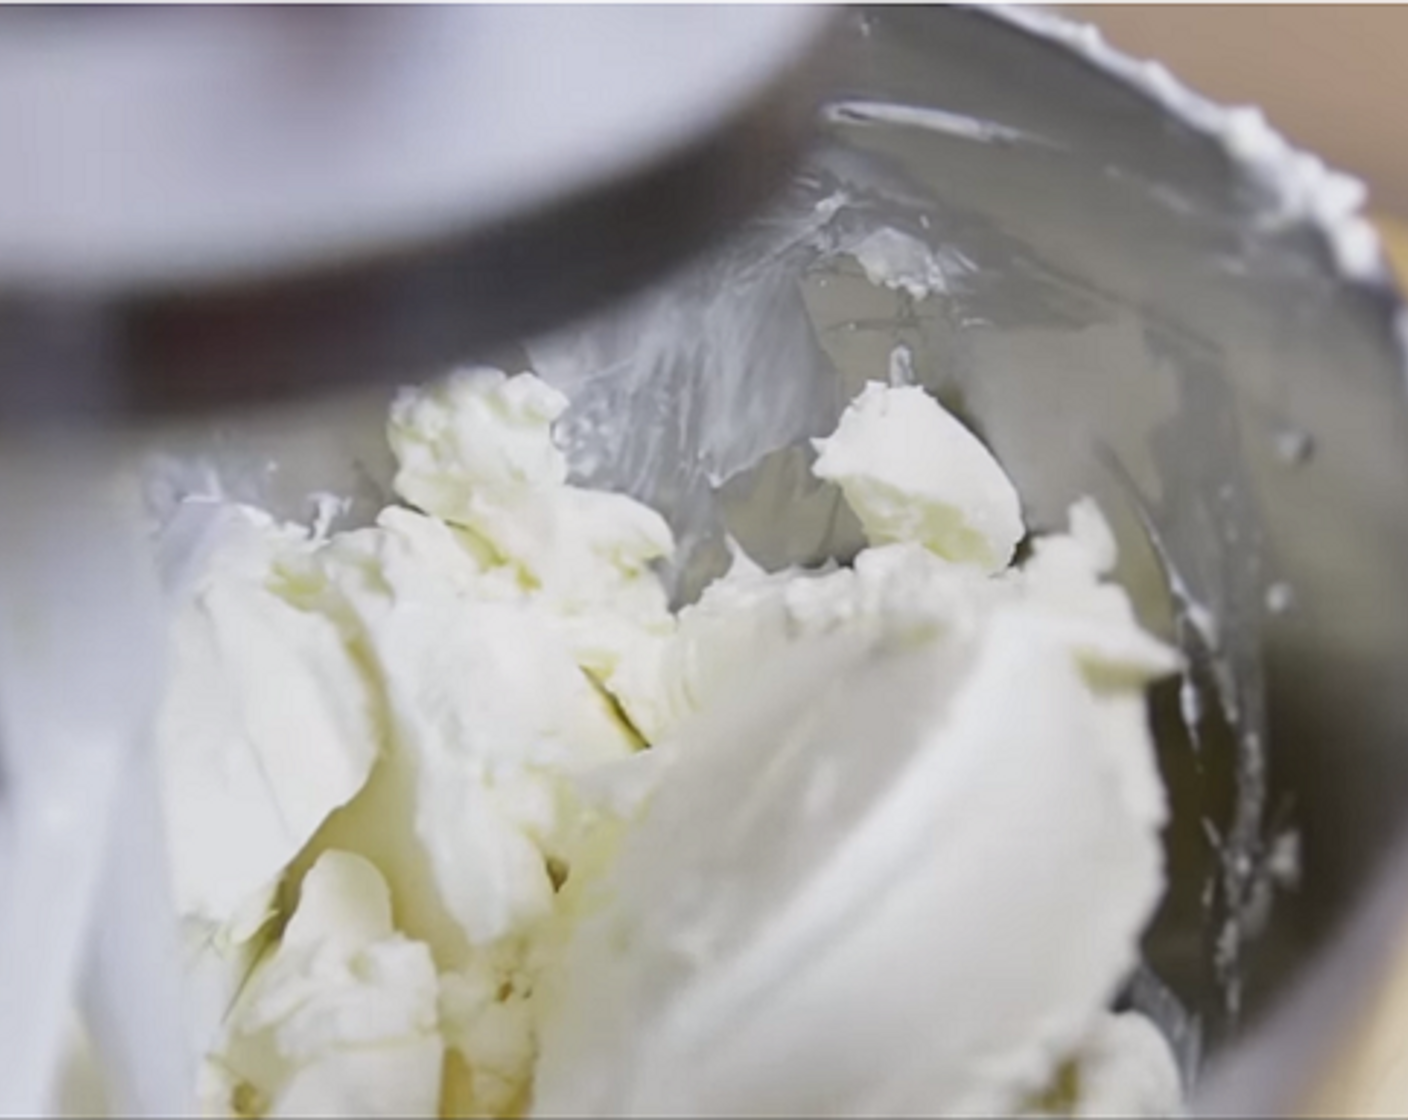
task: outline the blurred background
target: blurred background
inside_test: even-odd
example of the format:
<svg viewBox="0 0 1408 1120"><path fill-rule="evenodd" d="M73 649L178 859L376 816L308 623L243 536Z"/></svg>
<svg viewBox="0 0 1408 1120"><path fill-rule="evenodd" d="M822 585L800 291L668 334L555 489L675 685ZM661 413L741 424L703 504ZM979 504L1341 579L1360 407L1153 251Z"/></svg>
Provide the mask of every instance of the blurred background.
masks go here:
<svg viewBox="0 0 1408 1120"><path fill-rule="evenodd" d="M1310 5L1064 5L1068 13L1099 26L1111 43L1136 56L1158 58L1188 84L1219 101L1261 104L1273 124L1293 141L1322 155L1327 161L1366 180L1371 189L1371 206L1376 213L1408 223L1408 6Z"/></svg>

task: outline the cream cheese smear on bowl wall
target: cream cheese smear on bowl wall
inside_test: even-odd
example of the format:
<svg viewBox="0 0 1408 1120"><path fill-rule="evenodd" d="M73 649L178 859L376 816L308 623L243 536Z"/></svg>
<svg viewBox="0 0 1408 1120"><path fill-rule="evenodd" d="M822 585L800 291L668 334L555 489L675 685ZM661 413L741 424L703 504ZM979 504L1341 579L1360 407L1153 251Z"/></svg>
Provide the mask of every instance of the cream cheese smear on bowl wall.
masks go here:
<svg viewBox="0 0 1408 1120"><path fill-rule="evenodd" d="M850 564L765 571L735 544L729 570L676 612L656 571L675 543L664 519L629 496L574 486L553 429L569 401L532 373L473 368L398 395L387 424L398 498L370 526L335 533L289 524L235 501L188 498L163 532L164 573L176 603L170 679L158 729L163 796L202 1062L199 1098L208 1115L1178 1114L1183 1096L1176 1060L1157 1027L1137 1012L1112 1010L1163 890L1164 798L1145 712L1145 686L1179 669L1178 654L1141 629L1112 572L1115 540L1093 500L1074 504L1066 532L1026 538L1018 495L997 461L963 423L900 375L865 385L815 451L813 474L838 486L869 542Z"/></svg>

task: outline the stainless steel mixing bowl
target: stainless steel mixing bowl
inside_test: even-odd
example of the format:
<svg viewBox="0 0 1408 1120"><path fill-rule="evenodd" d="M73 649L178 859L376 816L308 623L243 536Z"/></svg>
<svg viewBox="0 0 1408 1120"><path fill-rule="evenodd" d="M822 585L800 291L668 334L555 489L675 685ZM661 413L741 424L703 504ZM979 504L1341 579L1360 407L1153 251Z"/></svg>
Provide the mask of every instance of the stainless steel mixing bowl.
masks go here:
<svg viewBox="0 0 1408 1120"><path fill-rule="evenodd" d="M1148 967L1126 996L1159 1016L1201 1078L1203 1108L1281 1111L1300 1097L1388 941L1403 906L1393 888L1369 889L1386 865L1408 870L1391 852L1408 797L1408 429L1399 305L1345 183L1282 146L1248 114L1226 114L1047 16L897 7L857 15L848 32L840 82L807 168L775 210L691 269L607 316L526 346L535 367L571 392L574 407L563 430L579 477L632 491L667 511L685 543L675 585L684 597L717 565L725 527L768 564L845 554L858 540L833 491L807 480L805 437L824 433L861 380L885 376L896 345L908 348L915 376L971 420L1016 479L1033 527L1057 526L1071 500L1092 493L1111 516L1123 549L1121 572L1148 625L1179 640L1192 665L1187 679L1161 687L1151 701L1176 818L1167 835L1171 890L1146 943ZM165 433L149 487L158 508L214 473L228 492L304 517L312 490L352 495L347 521L365 520L386 497L382 394L301 413L226 419L217 428ZM921 299L870 284L849 252L884 227L926 244L934 293Z"/></svg>

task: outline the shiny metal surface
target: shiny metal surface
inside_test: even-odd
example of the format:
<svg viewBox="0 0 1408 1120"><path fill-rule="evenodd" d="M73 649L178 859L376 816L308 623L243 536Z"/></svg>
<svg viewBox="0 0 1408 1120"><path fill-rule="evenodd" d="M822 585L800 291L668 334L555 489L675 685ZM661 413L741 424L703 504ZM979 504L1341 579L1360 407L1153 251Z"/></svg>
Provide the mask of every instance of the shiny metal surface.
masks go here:
<svg viewBox="0 0 1408 1120"><path fill-rule="evenodd" d="M559 337L528 343L533 363L574 398L565 433L577 476L632 491L664 508L685 541L681 593L718 562L725 527L768 564L845 554L857 541L832 492L807 479L805 438L826 431L859 381L884 376L894 346L908 346L917 378L972 421L1016 479L1033 527L1057 526L1069 501L1093 493L1110 516L1122 546L1121 573L1148 625L1179 640L1193 667L1188 681L1160 688L1152 704L1175 815L1167 837L1171 890L1145 948L1151 970L1128 993L1175 1032L1209 1111L1280 1112L1302 1099L1404 914L1408 863L1391 853L1408 807L1408 427L1398 300L1387 284L1344 281L1314 226L1270 211L1264 191L1217 141L1070 51L977 10L896 8L868 12L849 26L841 80L809 167L775 211L674 281ZM214 472L232 495L268 501L287 516L307 516L309 492L329 488L356 498L349 520L366 518L384 498L383 396L324 410L166 433L151 487L157 509ZM947 290L921 301L873 287L847 252L877 228L900 229L943 255Z"/></svg>
<svg viewBox="0 0 1408 1120"><path fill-rule="evenodd" d="M153 414L279 398L367 380L414 376L492 344L584 312L658 274L732 226L781 184L807 134L830 15L808 7L521 8L491 6L30 10L0 12L0 243L0 417Z"/></svg>
<svg viewBox="0 0 1408 1120"><path fill-rule="evenodd" d="M1115 513L1129 581L1151 621L1169 605L1203 697L1198 747L1192 744L1173 689L1154 699L1176 819L1167 837L1173 887L1146 947L1151 966L1201 1019L1212 1058L1234 1055L1237 1040L1255 1040L1271 1056L1263 1067L1230 1065L1209 1083L1208 1110L1278 1111L1294 1102L1336 1040L1336 1022L1394 925L1359 913L1408 811L1408 422L1397 298L1388 287L1343 282L1320 235L1304 222L1271 220L1262 192L1220 145L1056 44L1032 40L973 13L875 12L851 73L853 93L989 119L1032 140L997 144L892 127L851 128L844 138L932 209L932 224L977 262L979 285L913 332L929 380L961 398L1011 471L1038 524L1085 488ZM1279 1022L1272 1016L1346 929L1358 941L1353 965L1327 955L1334 976L1319 983L1343 999L1303 1002ZM1210 640L1168 591L1182 591L1217 617ZM1298 875L1275 865L1290 835L1301 848Z"/></svg>

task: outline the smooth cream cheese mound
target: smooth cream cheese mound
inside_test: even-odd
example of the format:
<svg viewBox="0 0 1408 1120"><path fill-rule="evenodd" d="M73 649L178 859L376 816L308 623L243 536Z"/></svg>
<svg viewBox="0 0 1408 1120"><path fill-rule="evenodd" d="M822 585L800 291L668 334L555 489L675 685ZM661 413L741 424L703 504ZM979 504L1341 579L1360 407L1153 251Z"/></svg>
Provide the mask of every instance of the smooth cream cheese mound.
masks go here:
<svg viewBox="0 0 1408 1120"><path fill-rule="evenodd" d="M546 1007L535 1104L541 1114L1008 1115L1047 1085L1085 1037L1137 960L1138 938L1162 892L1160 829L1165 812L1147 735L1139 725L1109 718L1061 629L1008 604L972 639L886 646L835 673L809 665L795 691L769 677L770 694L718 724L694 725L568 951L553 1005Z"/></svg>
<svg viewBox="0 0 1408 1120"><path fill-rule="evenodd" d="M1062 1070L1085 1070L1071 1108L1103 1099L1157 1112L1158 1070L1158 1035L1097 1030L1161 886L1157 832L1164 810L1141 701L1144 683L1176 666L1174 654L1138 628L1124 592L1103 580L1115 562L1113 538L1091 502L1072 507L1070 533L1039 539L1022 569L1005 568L1023 528L1014 490L981 444L920 391L868 386L821 448L817 473L838 481L872 540L850 568L764 573L737 549L732 570L676 618L652 566L673 548L665 522L632 499L573 487L551 432L567 401L535 377L476 368L398 396L389 423L398 494L415 508L388 507L372 526L322 539L240 507L218 506L220 528L183 605L161 745L181 911L231 992L259 951L277 887L302 899L282 937L276 926L209 1059L209 1111L252 1115L297 1110L512 1115L523 1112L1010 1109L1059 1097ZM434 1011L414 1062L361 1065L362 1015L405 1025L408 1005L382 984L340 987L384 943L430 956ZM796 704L781 715L765 701L770 668L813 655L813 644L851 649L834 689L818 689L818 662L791 684ZM200 720L248 694L248 709L204 729ZM339 914L367 935L338 941ZM868 720L852 692L884 700ZM359 1015L324 1013L347 999Z"/></svg>

